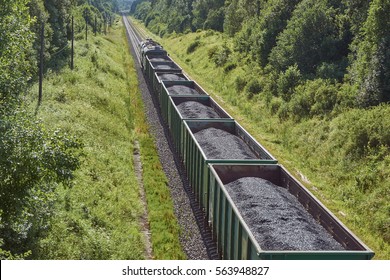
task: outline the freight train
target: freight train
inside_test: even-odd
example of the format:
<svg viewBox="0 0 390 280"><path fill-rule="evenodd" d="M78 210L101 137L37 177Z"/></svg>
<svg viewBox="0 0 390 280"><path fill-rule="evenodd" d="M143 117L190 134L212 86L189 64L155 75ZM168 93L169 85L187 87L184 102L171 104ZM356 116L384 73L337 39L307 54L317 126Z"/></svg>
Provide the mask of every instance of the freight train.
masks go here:
<svg viewBox="0 0 390 280"><path fill-rule="evenodd" d="M176 151L184 166L192 190L202 209L206 220L210 226L220 254L223 259L371 259L375 254L361 241L307 189L297 180L258 142L200 86L185 75L179 65L173 61L161 45L150 39L139 42L138 49L141 67L146 80L159 103L163 119L168 127Z"/></svg>

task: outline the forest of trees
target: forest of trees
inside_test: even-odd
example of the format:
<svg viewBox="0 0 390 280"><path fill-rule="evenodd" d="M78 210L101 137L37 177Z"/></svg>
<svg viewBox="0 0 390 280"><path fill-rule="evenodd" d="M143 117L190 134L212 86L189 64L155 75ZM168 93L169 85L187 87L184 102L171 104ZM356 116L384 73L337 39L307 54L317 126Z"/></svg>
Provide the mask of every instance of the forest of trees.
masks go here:
<svg viewBox="0 0 390 280"><path fill-rule="evenodd" d="M68 186L72 184L73 172L79 165L79 156L81 144L75 137L62 132L58 129L45 127L35 116L27 110L24 100L32 83L37 80L41 27L44 23L44 52L45 71L54 71L68 65L70 55L71 17L74 17L76 38L82 38L86 22L92 26L96 15L98 32L104 30L103 22L109 23L114 14L118 9L118 1L104 0L0 0L0 258L21 258L26 257L36 241L47 230L49 217L52 215L55 198L54 191L59 185Z"/></svg>
<svg viewBox="0 0 390 280"><path fill-rule="evenodd" d="M324 104L317 104L321 112L331 110L338 102L354 107L369 107L390 101L390 54L388 50L390 46L390 0L355 0L351 1L315 0L198 0L135 0L131 10L136 18L143 20L152 31L161 36L175 32L180 33L193 32L199 29L211 29L223 32L234 38L234 50L244 55L242 59L254 60L268 77L273 81L276 76L280 83L271 88L272 93L280 96L286 101L303 98L294 95L294 88L311 80L322 79L316 83L325 83L326 79L337 85L343 84L347 93L339 98L332 98ZM301 114L316 114L316 112L302 112Z"/></svg>

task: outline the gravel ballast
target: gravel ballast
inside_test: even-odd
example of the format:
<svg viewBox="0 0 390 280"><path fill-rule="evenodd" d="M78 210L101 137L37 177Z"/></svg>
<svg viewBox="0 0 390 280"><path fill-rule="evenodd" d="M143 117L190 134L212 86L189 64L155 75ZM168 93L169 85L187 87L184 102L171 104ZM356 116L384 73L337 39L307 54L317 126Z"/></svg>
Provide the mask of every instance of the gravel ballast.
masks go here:
<svg viewBox="0 0 390 280"><path fill-rule="evenodd" d="M182 85L171 85L173 86L168 86L167 89L170 95L201 95L198 91L188 86Z"/></svg>
<svg viewBox="0 0 390 280"><path fill-rule="evenodd" d="M264 250L281 250L308 251L327 250L331 251L338 250L346 250L307 212L299 202L296 197L289 193L287 189L277 186L270 182L261 178L253 177L244 177L225 185L225 187L260 246Z"/></svg>
<svg viewBox="0 0 390 280"><path fill-rule="evenodd" d="M193 134L200 145L203 151L208 159L258 159L258 157L253 153L245 142L241 138L226 131L219 129L211 127L210 128L204 129Z"/></svg>
<svg viewBox="0 0 390 280"><path fill-rule="evenodd" d="M206 118L220 118L220 117L214 109L199 102L193 101L187 101L179 104L177 107L183 118L199 118L197 119Z"/></svg>
<svg viewBox="0 0 390 280"><path fill-rule="evenodd" d="M161 82L162 81L183 81L188 80L184 77L176 74L167 73L167 74L158 75Z"/></svg>

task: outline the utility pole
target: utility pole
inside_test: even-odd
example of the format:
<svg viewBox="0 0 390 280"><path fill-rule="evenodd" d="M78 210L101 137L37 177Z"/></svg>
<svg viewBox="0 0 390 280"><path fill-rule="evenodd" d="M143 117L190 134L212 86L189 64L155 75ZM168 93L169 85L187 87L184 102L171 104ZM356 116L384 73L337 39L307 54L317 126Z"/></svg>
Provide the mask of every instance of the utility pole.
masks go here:
<svg viewBox="0 0 390 280"><path fill-rule="evenodd" d="M104 34L106 35L107 34L106 29L107 25L106 20L107 15L105 11L103 15L104 27Z"/></svg>
<svg viewBox="0 0 390 280"><path fill-rule="evenodd" d="M88 27L87 16L85 19L86 30L85 37L86 42L88 38Z"/></svg>
<svg viewBox="0 0 390 280"><path fill-rule="evenodd" d="M39 90L38 101L38 105L40 105L42 101L43 80L43 76L44 60L44 23L43 19L41 24L40 43L40 55L39 74Z"/></svg>
<svg viewBox="0 0 390 280"><path fill-rule="evenodd" d="M71 30L72 35L70 36L72 36L71 41L71 70L75 69L74 68L74 17L72 14L71 24L71 28L72 32Z"/></svg>
<svg viewBox="0 0 390 280"><path fill-rule="evenodd" d="M72 15L72 45L71 49L70 62L70 69L73 70L74 66L73 60L74 54L74 20Z"/></svg>

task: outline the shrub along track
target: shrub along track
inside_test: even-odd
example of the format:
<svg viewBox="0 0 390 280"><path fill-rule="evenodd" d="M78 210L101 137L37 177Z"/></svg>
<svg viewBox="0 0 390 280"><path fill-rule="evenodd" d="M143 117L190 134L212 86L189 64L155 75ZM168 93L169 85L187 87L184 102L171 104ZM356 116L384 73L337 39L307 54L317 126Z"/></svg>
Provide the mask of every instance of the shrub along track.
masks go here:
<svg viewBox="0 0 390 280"><path fill-rule="evenodd" d="M163 169L168 179L168 183L173 201L175 214L181 227L180 241L188 259L219 259L215 242L212 239L211 232L203 217L203 213L199 208L199 204L195 201L195 197L192 193L183 167L178 157L174 151L173 145L169 137L169 132L162 119L158 103L145 80L137 57L137 53L130 38L128 29L126 33L128 40L129 48L130 52L134 58L139 82L139 87L145 107L145 112L150 129L150 133L155 137L156 145ZM128 21L126 17L123 17L123 21ZM125 27L129 26L125 22Z"/></svg>

